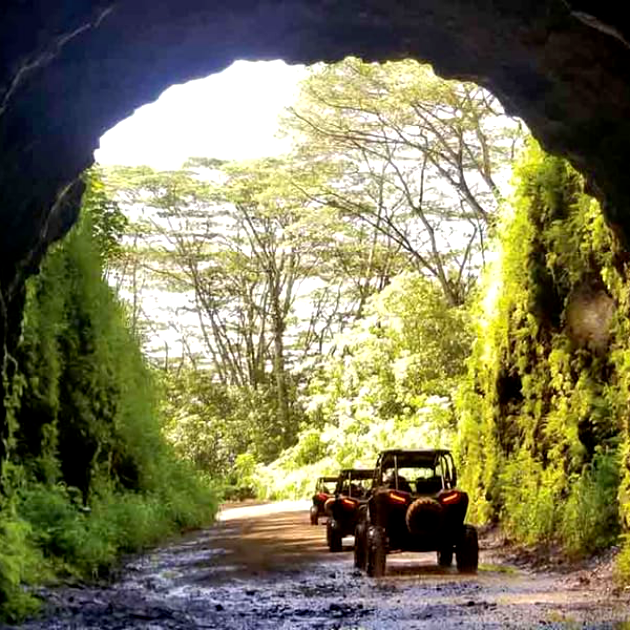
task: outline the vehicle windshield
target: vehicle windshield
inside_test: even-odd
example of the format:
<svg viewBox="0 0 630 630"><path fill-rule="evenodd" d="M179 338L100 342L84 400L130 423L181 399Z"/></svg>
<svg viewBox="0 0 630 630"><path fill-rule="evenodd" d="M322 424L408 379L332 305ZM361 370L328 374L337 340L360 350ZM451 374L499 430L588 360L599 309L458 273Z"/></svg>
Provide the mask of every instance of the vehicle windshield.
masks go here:
<svg viewBox="0 0 630 630"><path fill-rule="evenodd" d="M347 496L353 498L364 498L368 493L371 487L373 475L372 471L348 471L342 475L338 481L335 493Z"/></svg>
<svg viewBox="0 0 630 630"><path fill-rule="evenodd" d="M332 494L332 489L337 481L337 477L326 477L324 478L320 478L317 483L316 491L327 494Z"/></svg>

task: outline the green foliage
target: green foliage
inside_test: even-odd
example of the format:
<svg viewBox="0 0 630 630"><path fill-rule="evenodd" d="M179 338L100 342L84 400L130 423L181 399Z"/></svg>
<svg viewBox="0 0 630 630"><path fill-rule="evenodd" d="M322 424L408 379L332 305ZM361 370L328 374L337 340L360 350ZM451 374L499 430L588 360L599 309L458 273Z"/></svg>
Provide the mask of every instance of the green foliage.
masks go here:
<svg viewBox="0 0 630 630"><path fill-rule="evenodd" d="M19 361L25 380L22 404L17 414L16 455L42 481L55 481L59 466L62 479L69 485L80 489L85 502L99 478L114 479L122 487L132 489L149 488L158 472L159 453L164 450L156 412L156 398L151 375L136 343L130 336L124 324L124 312L103 279L90 215L85 215L80 225L48 257L40 274L29 286Z"/></svg>
<svg viewBox="0 0 630 630"><path fill-rule="evenodd" d="M555 467L543 468L541 464L534 459L529 452L523 450L519 455L512 458L507 462L501 475L500 482L504 499L501 522L507 532L520 541L528 544L552 542L556 534L558 522L558 512L561 508L561 494L564 484L558 476L562 473Z"/></svg>
<svg viewBox="0 0 630 630"><path fill-rule="evenodd" d="M319 429L315 428L310 428L301 432L298 442L294 449L294 461L297 466L301 467L313 464L322 459L326 456L326 442L322 441L322 436Z"/></svg>
<svg viewBox="0 0 630 630"><path fill-rule="evenodd" d="M297 444L286 451L271 466L258 468L258 491L267 497L304 496L312 490L313 477L323 474L335 474L341 467L372 466L379 451L389 447L447 446L454 436L455 419L450 401L458 376L462 375L471 340L466 313L462 308L450 307L439 288L419 274L407 273L395 278L385 290L368 301L364 317L336 340L335 349L317 376L312 379L307 407L310 421L299 434Z"/></svg>
<svg viewBox="0 0 630 630"><path fill-rule="evenodd" d="M606 547L616 542L619 529L619 505L617 495L619 484L619 468L616 456L612 454L605 455L597 453L592 462L572 484L567 503L562 512L562 520L560 524L560 534L568 552L573 555L587 554Z"/></svg>
<svg viewBox="0 0 630 630"><path fill-rule="evenodd" d="M59 574L68 574L78 577L93 577L107 572L115 563L122 552L135 552L157 543L168 535L185 528L199 527L211 519L217 508L216 495L208 488L203 488L188 469L179 471L172 465L169 472L180 478L158 492L141 493L124 493L104 492L94 499L89 509L83 508L77 495L64 485L48 486L33 484L20 492L18 510L21 516L29 525L29 539L34 548L41 551L47 563Z"/></svg>
<svg viewBox="0 0 630 630"><path fill-rule="evenodd" d="M270 158L237 162L202 157L190 159L182 171L158 172L146 167L108 169L105 178L110 197L129 209L128 249L118 270L120 281L133 295L134 322L142 299L141 284L177 295L178 310L164 309L169 325L182 338L182 360L168 356L164 364L173 370L166 385L169 396L167 436L179 454L201 469L229 478L237 455L250 452L258 462L268 463L296 442L301 424L321 426L323 416L336 427L344 404L341 395L337 411L318 406L306 419L301 402L313 374L317 373L335 336L365 314L366 302L406 269L434 280L430 288L410 288L409 294L389 292L391 311L406 312L393 327L383 321L383 339L367 323L364 333L373 339L364 349L356 343L348 383L331 373L322 377L334 387L346 387L362 422L369 425L374 415L408 424L430 395L450 396L456 371L461 369L462 312L447 313L446 305L463 305L483 263L484 243L501 195L502 173L520 134L520 125L503 114L497 100L477 85L439 79L428 66L412 61L371 65L351 58L337 64L312 68L294 108L284 117L284 131L292 137L295 149L289 159ZM314 462L327 453L315 434L301 438L296 458L303 463ZM91 186L93 205L100 211L105 205L100 185ZM183 323L182 310L195 312L199 325ZM435 304L441 290L442 304L430 314L423 304ZM344 371L343 362L334 360L330 369ZM349 343L340 352L349 360ZM335 392L320 393L334 402Z"/></svg>
<svg viewBox="0 0 630 630"><path fill-rule="evenodd" d="M256 497L256 470L257 464L256 459L252 453L242 453L236 456L233 467L226 478L226 483L221 487L222 495L225 500L242 500Z"/></svg>
<svg viewBox="0 0 630 630"><path fill-rule="evenodd" d="M42 579L40 553L31 543L29 537L31 528L27 522L17 516L13 505L5 502L0 513L0 619L5 619L9 621L17 621L34 612L38 609L38 603L36 599L24 590L24 583L37 579Z"/></svg>
<svg viewBox="0 0 630 630"><path fill-rule="evenodd" d="M620 378L627 378L620 357L627 356L627 337L620 327L627 274L617 255L618 247L596 203L584 193L581 177L563 160L545 155L533 142L516 171L516 192L500 229L498 253L484 280L484 289L476 306L475 323L477 335L467 377L458 393L458 455L462 469L461 481L472 494L472 517L479 521L500 518L509 536L526 543L561 543L570 555L585 554L611 543L619 533L619 444L625 439L620 418L627 414L627 396L623 394Z"/></svg>
<svg viewBox="0 0 630 630"><path fill-rule="evenodd" d="M293 442L302 413L297 400L298 370L290 370L306 352L297 329L305 327L295 307L297 287L319 270L319 262L326 250L322 243L305 238L305 223L302 219L305 197L290 183L285 162L270 159L244 163L232 163L200 158L189 162L189 171L155 172L146 168L112 170L107 177L116 194L142 206L142 221L130 225L131 229L148 233L148 237L137 251L154 273L143 270L168 300L168 292L179 292L179 303L194 311L199 325L179 328L186 341L187 355L173 361L175 373L167 387L174 406L168 433L180 452L206 470L222 472L233 463L235 454L250 448L262 461L269 461ZM198 432L202 440L193 439Z"/></svg>
<svg viewBox="0 0 630 630"><path fill-rule="evenodd" d="M256 461L255 457L249 453L242 453L237 456L234 466L234 474L241 483L241 484L246 486L252 484L254 473L255 473Z"/></svg>
<svg viewBox="0 0 630 630"><path fill-rule="evenodd" d="M362 260L363 275L377 273L378 264L385 264L384 273L392 277L393 250L402 253L407 267L434 279L451 305L463 305L482 266L487 229L494 221L502 186L502 172L511 162L513 149L521 136L520 125L503 114L497 99L477 85L444 79L435 75L430 66L411 60L383 63L367 63L352 57L338 63L314 66L301 86L299 97L282 121L281 128L290 134L296 149L294 158L325 175L309 186L311 196L336 211L340 223L363 227L388 254L389 258L369 256Z"/></svg>
<svg viewBox="0 0 630 630"><path fill-rule="evenodd" d="M267 463L271 461L294 440L298 424L295 417L300 411L295 405L293 422L287 425L277 412L277 399L273 389L231 385L215 381L211 370L195 369L181 367L165 377L166 395L164 414L168 419L164 428L164 434L180 456L215 478L228 477L232 472L239 454L251 454L257 461Z"/></svg>
<svg viewBox="0 0 630 630"><path fill-rule="evenodd" d="M325 424L321 430L306 429L300 433L298 443L293 447L284 451L280 457L269 465L258 467L255 483L258 496L266 498L304 498L312 493L314 481L318 476L336 474L343 467L372 467L379 452L387 448L399 448L402 443L408 448L441 447L449 446L454 434L454 416L447 399L439 397L423 397L419 395L417 400L424 399L424 404L412 412L383 420L374 415L369 416L359 412L354 417L347 415L338 425Z"/></svg>
<svg viewBox="0 0 630 630"><path fill-rule="evenodd" d="M125 233L129 223L127 218L116 201L109 195L103 180L104 174L102 170L95 166L84 174L86 188L82 202L83 213L90 216L92 227L92 239L101 257L101 265L105 266L111 261L122 254L122 238Z"/></svg>
<svg viewBox="0 0 630 630"><path fill-rule="evenodd" d="M349 331L337 338L334 354L325 366L319 379L314 379L311 384L311 410L321 408L325 417L338 424L349 414L364 411L371 418L377 417L383 420L398 415L413 414L415 410L423 407L427 395L449 396L464 368L463 362L468 354L471 340L466 311L461 308L451 308L435 285L416 273L406 273L395 278L388 287L370 301L364 318L357 321Z"/></svg>
<svg viewBox="0 0 630 630"><path fill-rule="evenodd" d="M598 454L582 472L566 479L562 470L551 466L544 468L528 454L522 452L519 457L510 458L506 464L500 479L504 499L501 522L505 529L516 539L527 544L551 544L560 540L565 550L570 556L582 556L606 547L616 541L619 528L619 506L617 500L619 477L618 465L614 456Z"/></svg>
<svg viewBox="0 0 630 630"><path fill-rule="evenodd" d="M20 492L19 514L31 525L32 538L38 548L42 549L47 556L61 559L69 564L81 554L85 559L104 554L93 549L91 542L82 536L86 529L87 514L81 511L81 498L64 485L46 486L39 484L30 484ZM113 549L110 554L113 561Z"/></svg>
<svg viewBox="0 0 630 630"><path fill-rule="evenodd" d="M165 435L180 456L213 476L222 477L227 474L237 453L245 450L248 444L246 427L241 420L241 416L228 388L219 383L213 382L211 373L184 368L168 374L165 379L166 394L164 415L168 419L165 426Z"/></svg>
<svg viewBox="0 0 630 630"><path fill-rule="evenodd" d="M201 469L233 481L238 456L247 453L265 465L290 448L298 465L316 465L338 442L340 462L359 456L360 442L350 445L344 435L347 430L368 439L376 417L396 425L396 436L426 426L429 415L438 429L421 438L435 440L455 426L448 400L435 402L435 395L449 400L469 342L463 309L447 307L464 303L482 263L485 237L500 198L501 173L521 132L519 124L505 116L494 97L476 85L440 79L428 66L411 61L372 65L351 58L332 66L313 68L303 86L296 106L284 119L285 130L295 143L291 158L231 162L203 157L190 159L182 171L158 172L146 167L109 169L104 176L110 197L129 210L128 243L132 243L119 269L122 284L133 293L134 322L143 283L177 295L178 311L171 311L169 325L182 339L182 359L167 356L167 436L179 455ZM365 315L367 299L385 289L380 302L375 300L366 319L320 372L334 337ZM107 227L114 227L98 181L90 187L92 203ZM314 375L321 377L310 393L329 402L313 404L308 418L301 403ZM385 288L404 270L413 270L405 290ZM199 325L182 323L181 310L195 312ZM322 440L314 429L326 425L334 439Z"/></svg>
<svg viewBox="0 0 630 630"><path fill-rule="evenodd" d="M3 466L5 497L0 514L0 617L14 620L32 611L37 603L24 586L63 574L87 578L109 570L121 552L138 550L179 529L198 526L211 520L217 508L216 492L188 466L177 460L161 433L158 388L135 339L127 329L125 311L103 278L103 264L113 253L120 222L116 209L102 206L94 196L99 190L97 181L91 181L82 219L62 244L56 244L45 260L40 273L28 283L22 338L18 351L12 389L10 459Z"/></svg>

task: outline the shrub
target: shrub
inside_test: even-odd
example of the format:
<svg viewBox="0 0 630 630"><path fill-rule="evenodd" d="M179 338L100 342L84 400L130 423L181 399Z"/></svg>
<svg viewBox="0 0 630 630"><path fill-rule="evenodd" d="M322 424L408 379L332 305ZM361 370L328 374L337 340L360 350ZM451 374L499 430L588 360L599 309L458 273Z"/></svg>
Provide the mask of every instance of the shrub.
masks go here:
<svg viewBox="0 0 630 630"><path fill-rule="evenodd" d="M563 505L560 527L560 536L567 552L574 556L578 556L591 553L616 542L620 531L619 508L617 497L619 482L619 468L616 456L599 452L581 476L572 483L568 499Z"/></svg>
<svg viewBox="0 0 630 630"><path fill-rule="evenodd" d="M18 621L27 615L35 612L39 606L39 601L24 589L24 584L33 581L36 577L41 580L42 574L46 572L40 553L31 543L29 537L32 530L28 523L16 516L13 506L4 504L0 513L0 618L10 621Z"/></svg>
<svg viewBox="0 0 630 630"><path fill-rule="evenodd" d="M189 477L187 490L180 487L163 488L161 492L147 493L126 493L103 491L93 501L90 509L85 509L69 489L61 485L49 486L38 484L29 486L20 492L17 511L27 529L27 536L31 549L40 552L56 573L86 578L107 574L121 553L135 552L156 544L167 536L183 529L197 527L211 522L216 512L218 504L216 492L193 478Z"/></svg>
<svg viewBox="0 0 630 630"><path fill-rule="evenodd" d="M100 212L86 212L67 238L53 247L42 264L41 273L28 281L22 338L9 391L9 461L3 463L4 504L0 508L0 619L15 619L32 611L37 603L23 586L61 575L85 579L107 573L121 553L140 550L177 531L210 523L217 509L217 492L200 474L177 459L163 437L158 388L153 375L127 325L124 308L104 280L102 263L114 245L110 235L121 226L109 207Z"/></svg>

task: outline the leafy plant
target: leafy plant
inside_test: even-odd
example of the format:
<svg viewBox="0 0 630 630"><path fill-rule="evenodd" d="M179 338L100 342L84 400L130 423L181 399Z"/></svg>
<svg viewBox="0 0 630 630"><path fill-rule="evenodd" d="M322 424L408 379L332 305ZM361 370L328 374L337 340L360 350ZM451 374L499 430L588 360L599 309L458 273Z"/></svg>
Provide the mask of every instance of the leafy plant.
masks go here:
<svg viewBox="0 0 630 630"><path fill-rule="evenodd" d="M160 392L152 371L141 353L138 341L128 329L125 309L104 280L103 263L114 254L120 219L113 208L102 208L100 197L93 199L100 188L92 181L82 219L65 240L54 247L45 260L39 275L28 281L23 336L15 359L11 406L10 460L3 465L4 496L0 512L0 617L14 620L33 611L38 603L24 586L63 575L86 578L108 571L122 551L132 551L154 544L170 532L211 522L217 507L217 494L207 481L177 458L163 437L159 403Z"/></svg>
<svg viewBox="0 0 630 630"><path fill-rule="evenodd" d="M359 320L345 333L337 337L334 351L311 382L307 404L308 421L299 434L297 444L286 450L272 465L258 468L257 485L263 496L278 497L304 496L311 491L313 478L322 474L333 474L343 467L373 465L379 450L404 445L409 447L448 446L454 435L456 424L451 401L458 379L462 375L470 344L467 315L464 309L451 307L435 284L415 272L395 277L387 288L367 301L364 318Z"/></svg>
<svg viewBox="0 0 630 630"><path fill-rule="evenodd" d="M620 530L619 471L620 445L629 439L621 419L627 414L628 399L622 388L628 373L623 357L627 356L627 268L618 256L620 250L595 201L584 192L582 179L565 161L546 155L533 141L516 170L515 192L499 229L498 250L477 303L474 316L476 336L468 374L458 392L458 456L462 463L462 481L473 497L471 513L479 522L499 518L510 537L529 544L560 543L570 555L588 554L613 542Z"/></svg>

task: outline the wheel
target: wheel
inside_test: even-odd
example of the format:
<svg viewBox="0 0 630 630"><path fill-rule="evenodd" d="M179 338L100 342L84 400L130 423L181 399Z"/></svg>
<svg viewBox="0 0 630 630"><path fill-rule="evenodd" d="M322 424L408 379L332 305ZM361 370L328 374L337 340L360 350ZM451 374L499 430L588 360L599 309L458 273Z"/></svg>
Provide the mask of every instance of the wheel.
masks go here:
<svg viewBox="0 0 630 630"><path fill-rule="evenodd" d="M366 570L367 550L367 527L365 523L359 523L355 529L354 558L354 566L361 570Z"/></svg>
<svg viewBox="0 0 630 630"><path fill-rule="evenodd" d="M453 559L453 550L452 545L451 547L447 547L437 552L438 561L438 565L443 568L451 567Z"/></svg>
<svg viewBox="0 0 630 630"><path fill-rule="evenodd" d="M310 509L310 521L311 525L318 525L318 513L319 511L317 507L318 506L312 505Z"/></svg>
<svg viewBox="0 0 630 630"><path fill-rule="evenodd" d="M368 532L367 559L367 574L371 577L381 577L385 575L386 569L386 536L383 527L374 527Z"/></svg>
<svg viewBox="0 0 630 630"><path fill-rule="evenodd" d="M340 552L342 549L342 536L340 530L335 526L333 521L330 518L327 523L327 539L330 552Z"/></svg>
<svg viewBox="0 0 630 630"><path fill-rule="evenodd" d="M417 499L408 507L405 519L409 532L416 536L432 536L442 531L443 511L443 507L435 500L428 497L422 497Z"/></svg>
<svg viewBox="0 0 630 630"><path fill-rule="evenodd" d="M457 544L456 549L456 559L458 571L468 573L476 573L478 566L478 555L479 551L478 544L478 537L476 528L470 525L464 525L460 539Z"/></svg>

